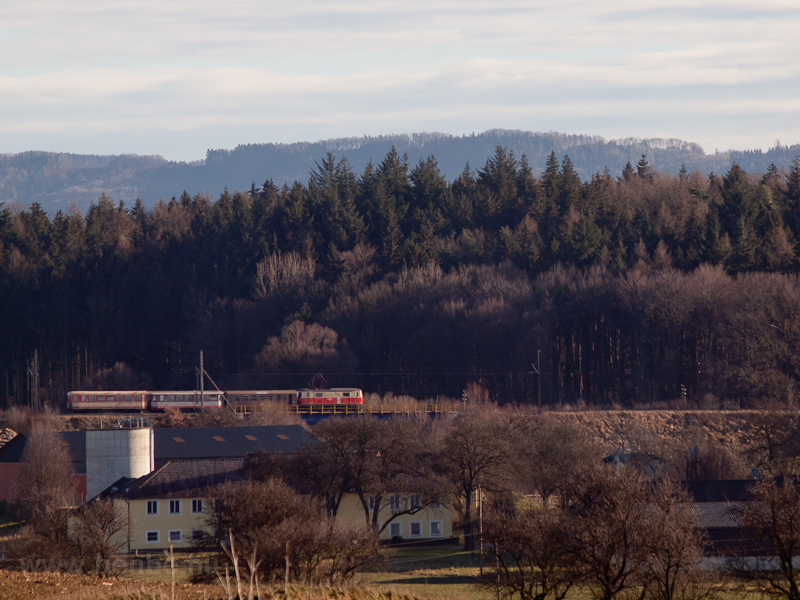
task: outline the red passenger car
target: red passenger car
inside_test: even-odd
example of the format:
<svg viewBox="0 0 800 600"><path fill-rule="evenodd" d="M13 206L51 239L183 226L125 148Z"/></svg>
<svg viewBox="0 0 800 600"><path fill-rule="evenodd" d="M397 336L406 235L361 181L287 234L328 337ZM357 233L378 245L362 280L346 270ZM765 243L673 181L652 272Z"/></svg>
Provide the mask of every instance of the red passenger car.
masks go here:
<svg viewBox="0 0 800 600"><path fill-rule="evenodd" d="M351 404L363 404L363 399L362 390L355 388L346 388L314 389L304 388L297 391L297 403L301 405L328 405Z"/></svg>
<svg viewBox="0 0 800 600"><path fill-rule="evenodd" d="M115 410L138 411L147 410L149 402L149 393L145 391L72 391L67 394L68 408L73 411Z"/></svg>

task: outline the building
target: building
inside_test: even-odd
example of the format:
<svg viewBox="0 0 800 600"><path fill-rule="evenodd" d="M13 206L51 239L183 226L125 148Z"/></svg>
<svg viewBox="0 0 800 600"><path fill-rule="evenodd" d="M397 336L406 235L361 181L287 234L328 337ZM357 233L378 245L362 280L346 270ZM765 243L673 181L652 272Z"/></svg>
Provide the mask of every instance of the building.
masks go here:
<svg viewBox="0 0 800 600"><path fill-rule="evenodd" d="M685 482L688 493L692 499L698 527L705 532L705 546L704 550L707 555L721 556L730 555L749 555L763 550L763 545L752 532L748 530L742 521L742 508L748 503L753 502L751 490L756 480L699 480Z"/></svg>
<svg viewBox="0 0 800 600"><path fill-rule="evenodd" d="M155 471L138 479L122 478L101 494L120 504L128 517L129 525L127 548L129 552L142 553L161 551L172 543L175 549L190 549L194 541L211 532L205 530L206 505L210 487L227 482L240 482L246 479L243 458L221 458L219 459L173 460ZM380 535L380 540L436 541L451 538L453 533L452 510L445 505L414 508L420 497L413 494L392 493L386 497L380 513L380 527L394 517ZM356 494L349 493L343 498L337 517L338 521L358 525L365 524L365 513Z"/></svg>
<svg viewBox="0 0 800 600"><path fill-rule="evenodd" d="M378 527L383 530L380 535L381 541L434 541L453 538L453 510L448 504L430 505L422 508L419 495L396 492L386 495L383 499L378 518ZM364 510L357 493L345 493L339 508L337 518L354 523L366 523ZM371 512L374 506L374 499L369 497L368 502Z"/></svg>
<svg viewBox="0 0 800 600"><path fill-rule="evenodd" d="M175 549L189 549L193 541L204 536L204 520L207 508L206 501L209 488L226 482L244 480L242 458L222 458L217 459L183 460L170 461L159 469L138 479L122 478L101 494L124 506L129 524L127 551L136 553L160 550L172 544Z"/></svg>
<svg viewBox="0 0 800 600"><path fill-rule="evenodd" d="M22 458L29 434L19 433L0 448L0 501L16 501L19 497L17 482ZM75 482L73 504L79 504L86 500L86 436L84 431L69 431L60 433L62 444L67 447L72 462L72 466Z"/></svg>
<svg viewBox="0 0 800 600"><path fill-rule="evenodd" d="M284 426L259 426L192 428L161 428L152 430L152 465L146 472L159 469L172 460L192 460L226 458L244 458L247 454L260 451L267 453L295 453L306 443L312 443L314 439L308 431L299 425ZM21 433L0 448L0 501L12 501L18 499L17 484L20 464L29 434ZM75 505L87 500L87 472L94 472L96 465L87 465L87 431L60 432L64 445L68 447L76 480ZM115 477L111 477L105 485L126 474L120 473Z"/></svg>

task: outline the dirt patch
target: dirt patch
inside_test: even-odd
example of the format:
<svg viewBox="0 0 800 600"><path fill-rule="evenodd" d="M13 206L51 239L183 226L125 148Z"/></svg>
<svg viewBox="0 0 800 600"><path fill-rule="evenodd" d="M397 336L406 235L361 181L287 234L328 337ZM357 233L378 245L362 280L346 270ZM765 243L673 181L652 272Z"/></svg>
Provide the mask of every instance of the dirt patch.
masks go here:
<svg viewBox="0 0 800 600"><path fill-rule="evenodd" d="M608 451L629 450L632 443L644 441L648 438L673 441L684 444L705 439L714 440L724 445L737 445L742 447L751 446L759 435L764 415L763 411L743 410L732 411L722 410L671 411L662 410L617 411L604 411L555 412L549 413L553 418L575 423L584 428ZM778 411L789 422L796 422L800 415L799 411Z"/></svg>
<svg viewBox="0 0 800 600"><path fill-rule="evenodd" d="M0 599L5 600L48 600L57 598L63 600L110 600L114 599L141 600L171 598L171 589L169 584L141 581L133 581L123 578L102 579L90 576L64 573L36 573L16 571L0 570ZM176 586L176 598L183 600L211 600L225 597L221 587L209 585L181 584Z"/></svg>

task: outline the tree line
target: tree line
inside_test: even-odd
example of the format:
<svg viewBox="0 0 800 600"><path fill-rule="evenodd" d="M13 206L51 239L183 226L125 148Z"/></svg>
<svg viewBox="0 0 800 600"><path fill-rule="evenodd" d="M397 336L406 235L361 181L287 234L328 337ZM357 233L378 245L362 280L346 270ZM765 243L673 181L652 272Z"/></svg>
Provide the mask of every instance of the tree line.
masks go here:
<svg viewBox="0 0 800 600"><path fill-rule="evenodd" d="M538 394L539 381L531 366L538 356L543 404L586 403L632 405L685 400L710 406L726 401L747 404L768 397L792 400L798 376L795 358L800 191L800 158L785 173L773 165L763 174L748 174L736 164L723 176L682 170L677 177L653 170L645 156L617 176L605 171L581 182L569 157L551 154L544 171L535 175L526 160L500 146L479 170L469 167L448 183L432 155L413 166L394 150L357 176L346 161L327 154L303 183L276 187L270 180L245 192L225 192L217 198L185 194L147 210L139 200L130 208L103 195L83 214L74 209L49 217L36 203L25 209L0 206L0 395L7 404L61 404L67 390L85 387L195 388L194 369L200 349L205 351L207 369L228 387L302 387L315 372L324 372L330 382L380 393L458 397L469 382L480 382L501 402L532 402Z"/></svg>

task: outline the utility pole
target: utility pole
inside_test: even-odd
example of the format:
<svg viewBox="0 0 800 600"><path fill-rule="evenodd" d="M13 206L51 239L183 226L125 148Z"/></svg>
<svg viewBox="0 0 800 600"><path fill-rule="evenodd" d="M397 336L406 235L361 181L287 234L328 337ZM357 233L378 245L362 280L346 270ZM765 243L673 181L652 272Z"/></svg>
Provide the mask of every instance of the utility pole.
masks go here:
<svg viewBox="0 0 800 600"><path fill-rule="evenodd" d="M38 411L39 405L38 395L39 387L39 373L38 354L38 350L34 350L33 364L28 369L28 374L30 378L32 387L32 396L31 401L34 411Z"/></svg>
<svg viewBox="0 0 800 600"><path fill-rule="evenodd" d="M541 414L542 410L541 385L541 376L540 361L541 351L540 348L537 352L537 376L538 398L539 411Z"/></svg>
<svg viewBox="0 0 800 600"><path fill-rule="evenodd" d="M477 488L478 496L477 500L478 504L479 518L479 555L480 577L483 578L483 522L482 499L483 496L480 484Z"/></svg>
<svg viewBox="0 0 800 600"><path fill-rule="evenodd" d="M203 352L201 349L200 354L200 400L201 412L204 412L204 372L205 374L204 367Z"/></svg>
<svg viewBox="0 0 800 600"><path fill-rule="evenodd" d="M533 373L537 374L538 401L539 412L542 413L541 381L541 373L540 364L541 350L537 350L537 361L536 365L530 364L533 369Z"/></svg>
<svg viewBox="0 0 800 600"><path fill-rule="evenodd" d="M204 363L203 352L201 349L200 354L200 366L196 369L200 378L200 382L199 386L200 390L200 403L201 411L204 411L204 382L206 376L209 380L219 394L223 401L232 409L233 408L228 401L225 395L210 375L204 370Z"/></svg>

